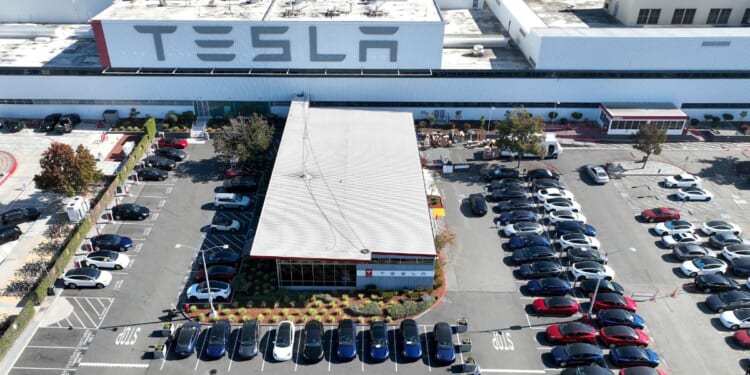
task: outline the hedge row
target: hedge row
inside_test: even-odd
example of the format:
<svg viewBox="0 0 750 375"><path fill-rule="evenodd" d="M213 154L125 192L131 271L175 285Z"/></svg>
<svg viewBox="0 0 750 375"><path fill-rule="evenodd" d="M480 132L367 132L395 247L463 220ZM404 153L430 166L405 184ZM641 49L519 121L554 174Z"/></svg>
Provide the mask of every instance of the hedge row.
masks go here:
<svg viewBox="0 0 750 375"><path fill-rule="evenodd" d="M156 134L156 123L154 118L149 118L144 125L145 133L130 155L127 161L118 174L117 179L118 183L122 183L125 182L137 163L138 163L149 148Z"/></svg>
<svg viewBox="0 0 750 375"><path fill-rule="evenodd" d="M12 326L7 329L0 339L0 359L2 359L9 350L34 316L35 312L35 307L33 301L28 301L24 306L19 314L13 321L15 328Z"/></svg>

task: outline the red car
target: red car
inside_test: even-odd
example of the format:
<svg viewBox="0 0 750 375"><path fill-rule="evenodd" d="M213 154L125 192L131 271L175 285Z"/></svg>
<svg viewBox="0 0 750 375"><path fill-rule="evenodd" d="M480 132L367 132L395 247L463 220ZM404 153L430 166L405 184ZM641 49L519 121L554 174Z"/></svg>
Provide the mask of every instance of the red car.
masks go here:
<svg viewBox="0 0 750 375"><path fill-rule="evenodd" d="M637 308L637 303L630 298L616 293L602 293L597 295L593 308L596 311L604 309L622 309L627 310L632 312L636 312Z"/></svg>
<svg viewBox="0 0 750 375"><path fill-rule="evenodd" d="M579 302L569 297L557 296L555 297L539 298L533 301L532 307L535 313L539 315L563 315L567 316L575 314L579 311Z"/></svg>
<svg viewBox="0 0 750 375"><path fill-rule="evenodd" d="M258 173L254 170L249 168L245 168L233 167L235 168L230 168L225 170L225 177L228 178L232 178L238 176L256 176L257 174Z"/></svg>
<svg viewBox="0 0 750 375"><path fill-rule="evenodd" d="M664 207L659 207L657 208L649 209L642 211L641 215L644 221L651 223L656 222L663 222L671 220L680 220L680 212L675 209Z"/></svg>
<svg viewBox="0 0 750 375"><path fill-rule="evenodd" d="M216 280L220 281L231 282L233 278L237 273L237 269L233 267L226 265L215 265L208 268L207 271L210 280ZM197 272L195 276L195 281L200 282L205 281L205 273L201 271Z"/></svg>
<svg viewBox="0 0 750 375"><path fill-rule="evenodd" d="M670 375L666 371L645 366L636 366L632 367L624 368L620 370L619 375Z"/></svg>
<svg viewBox="0 0 750 375"><path fill-rule="evenodd" d="M744 330L739 330L735 332L733 336L735 341L739 346L746 347L750 347L750 330L742 329Z"/></svg>
<svg viewBox="0 0 750 375"><path fill-rule="evenodd" d="M557 344L578 343L583 342L585 343L596 344L596 338L597 332L595 328L587 324L576 322L554 324L546 328L546 340L551 344Z"/></svg>
<svg viewBox="0 0 750 375"><path fill-rule="evenodd" d="M645 347L649 345L650 340L649 336L639 329L635 329L627 326L619 325L615 326L609 326L601 328L600 333L600 338L604 345L611 347L629 345L641 346Z"/></svg>
<svg viewBox="0 0 750 375"><path fill-rule="evenodd" d="M188 147L188 141L183 138L177 138L170 137L166 138L158 138L158 147L160 148L165 147L169 147L179 149L183 149Z"/></svg>

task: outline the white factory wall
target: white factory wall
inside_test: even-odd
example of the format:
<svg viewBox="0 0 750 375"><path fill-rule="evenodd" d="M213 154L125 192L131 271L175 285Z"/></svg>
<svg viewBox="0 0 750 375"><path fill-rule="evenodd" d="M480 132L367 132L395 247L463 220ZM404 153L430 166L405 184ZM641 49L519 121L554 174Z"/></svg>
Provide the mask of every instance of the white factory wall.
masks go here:
<svg viewBox="0 0 750 375"><path fill-rule="evenodd" d="M59 23L82 24L88 23L88 20L112 4L114 0L0 0L0 23Z"/></svg>

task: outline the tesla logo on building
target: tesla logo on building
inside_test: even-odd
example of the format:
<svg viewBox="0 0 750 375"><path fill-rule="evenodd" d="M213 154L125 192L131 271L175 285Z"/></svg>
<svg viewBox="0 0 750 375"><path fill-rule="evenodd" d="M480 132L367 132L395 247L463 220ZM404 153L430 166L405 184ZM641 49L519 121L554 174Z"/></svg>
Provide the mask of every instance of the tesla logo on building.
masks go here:
<svg viewBox="0 0 750 375"><path fill-rule="evenodd" d="M250 30L251 48L266 49L277 49L278 53L258 53L252 59L256 62L292 62L291 50L292 40L282 37L289 31L289 26L252 26ZM193 31L199 36L194 41L195 45L202 50L196 55L201 61L212 62L230 62L236 58L236 53L232 53L231 48L235 45L235 40L228 37L221 39L204 39L204 37L228 36L233 30L233 26L192 26ZM168 35L177 32L178 26L133 25L134 29L140 34L148 34L152 36L155 55L158 61L165 61L165 40L168 40ZM382 49L388 51L389 62L396 62L398 54L398 41L394 40L366 39L358 41L358 62L367 62L368 50ZM317 26L309 26L307 31L308 39L309 62L340 62L346 60L347 54L327 53L321 53L319 48L318 31ZM396 34L399 28L395 26L359 26L358 31L365 36L383 36Z"/></svg>
<svg viewBox="0 0 750 375"><path fill-rule="evenodd" d="M368 278L373 276L373 272L372 269L365 269L365 277L369 277Z"/></svg>

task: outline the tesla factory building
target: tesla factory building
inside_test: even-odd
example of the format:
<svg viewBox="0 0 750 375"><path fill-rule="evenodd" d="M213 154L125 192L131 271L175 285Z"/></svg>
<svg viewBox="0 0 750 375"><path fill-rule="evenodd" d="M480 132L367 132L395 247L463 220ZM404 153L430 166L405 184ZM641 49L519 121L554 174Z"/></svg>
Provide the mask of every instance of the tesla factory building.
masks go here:
<svg viewBox="0 0 750 375"><path fill-rule="evenodd" d="M0 117L39 118L50 112L78 112L86 119L99 119L104 110L116 109L125 114L134 106L142 113L161 117L169 111L195 110L199 116L247 112L246 108L286 115L292 98L303 92L314 107L347 107L410 111L417 120L434 116L437 121L502 117L505 111L520 106L546 118L549 111L558 111L558 122L578 111L584 119L603 125L602 102L610 108L626 102L635 110L658 102L691 118L731 114L736 118L750 106L746 89L750 84L750 27L750 9L745 1L609 0L570 0L563 2L528 0L248 0L146 0L126 1L94 0L22 1L0 0L0 75L4 84L0 96Z"/></svg>

